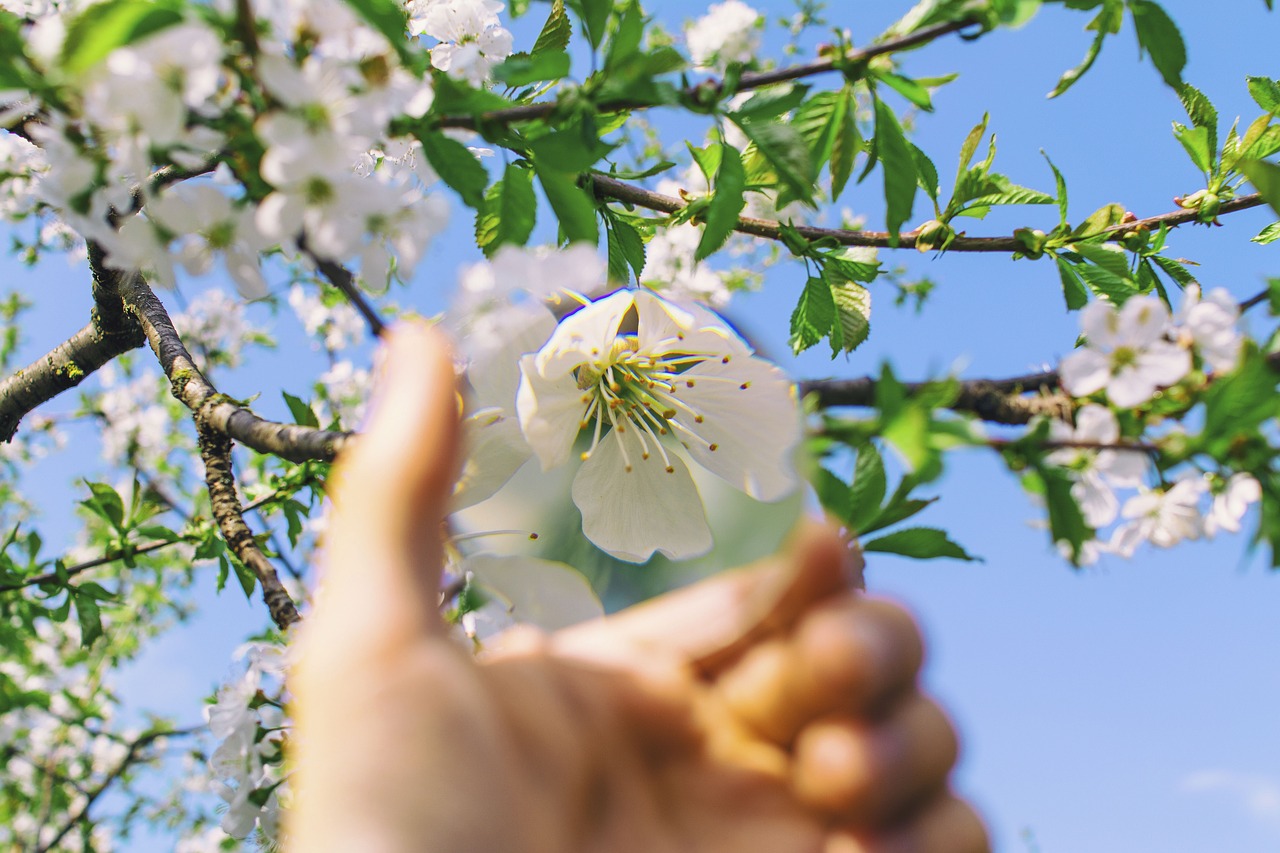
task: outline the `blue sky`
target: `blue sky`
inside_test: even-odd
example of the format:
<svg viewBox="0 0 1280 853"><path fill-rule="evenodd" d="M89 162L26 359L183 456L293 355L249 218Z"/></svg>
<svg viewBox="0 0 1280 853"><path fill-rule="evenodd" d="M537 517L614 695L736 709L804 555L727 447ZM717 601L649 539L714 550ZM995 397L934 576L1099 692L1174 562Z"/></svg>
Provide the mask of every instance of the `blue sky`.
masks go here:
<svg viewBox="0 0 1280 853"><path fill-rule="evenodd" d="M870 589L903 601L918 614L931 645L925 679L953 713L964 742L957 787L980 805L1000 850L1198 852L1280 850L1280 744L1272 710L1280 704L1280 676L1272 650L1280 646L1280 581L1261 562L1245 560L1245 536L1189 545L1074 571L1048 547L1046 534L1028 525L1038 514L994 455L970 451L951 457L938 502L921 520L947 529L985 563L922 563L877 555L867 568ZM1063 97L1049 102L1043 96L1087 48L1086 14L1052 7L1018 32L997 32L971 44L952 37L904 58L904 72L918 77L961 71L961 77L935 95L936 114L919 116L914 141L937 161L946 185L962 138L987 110L999 142L997 168L1024 185L1052 189L1043 147L1067 177L1075 222L1105 202L1119 201L1142 217L1172 209L1172 197L1198 188L1200 178L1169 131L1182 109L1149 63L1139 63L1131 30L1110 40L1092 72ZM923 314L894 308L887 288L875 290L872 339L850 357L831 363L819 348L783 365L798 377L872 374L890 357L900 377L918 378L956 368L968 377L1013 375L1058 359L1074 342L1077 321L1065 313L1054 268L1001 256L931 256L902 252L885 257L939 283ZM264 620L259 606L230 591L210 599L207 613L122 675L122 688L132 701L195 720L199 701L227 670L231 650ZM1224 119L1257 114L1243 86L1248 74L1274 74L1276 19L1256 0L1232 4L1239 21L1226 27L1221 4L1173 0L1164 4L1187 35L1190 58L1184 77L1210 95ZM1256 209L1225 218L1221 229L1181 228L1172 237L1175 254L1202 261L1201 280L1245 298L1280 270L1274 249L1247 242L1270 218ZM88 315L87 273L54 259L33 273L0 260L4 278L39 301L24 354L32 358L80 326ZM782 262L769 272L764 290L736 302L735 315L775 354L786 352L783 323L805 278L801 266ZM284 371L298 390L323 366L319 355L297 355L301 339L284 314L282 350L223 380L223 391L250 397L263 370ZM41 464L35 492L55 530L66 530L71 480L98 463L91 444ZM438 309L442 296L428 282L449 281L458 265L476 259L466 248L469 223L460 214L450 234L436 243L406 301ZM855 45L873 36L908 3L831 3L828 18L851 28ZM972 235L1007 233L1015 226L1056 222L1051 208L1023 208L968 225ZM840 203L882 228L878 176L848 190ZM694 6L663 0L646 6L674 30ZM271 391L260 404L264 415L287 416ZM784 15L791 4L772 0L757 6ZM270 312L254 305L252 315L265 324ZM50 405L51 412L74 408L67 399Z"/></svg>

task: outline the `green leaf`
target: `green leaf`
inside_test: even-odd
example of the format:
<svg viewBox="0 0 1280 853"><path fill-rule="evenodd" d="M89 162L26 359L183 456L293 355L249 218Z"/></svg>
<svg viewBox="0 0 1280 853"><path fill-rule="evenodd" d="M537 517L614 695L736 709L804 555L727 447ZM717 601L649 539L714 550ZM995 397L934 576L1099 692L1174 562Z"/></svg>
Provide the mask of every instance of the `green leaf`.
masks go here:
<svg viewBox="0 0 1280 853"><path fill-rule="evenodd" d="M788 87L777 87L762 89L753 94L749 99L736 109L735 115L744 120L759 122L765 122L779 118L783 114L800 107L809 90L807 85L792 85ZM797 126L792 121L792 127Z"/></svg>
<svg viewBox="0 0 1280 853"><path fill-rule="evenodd" d="M103 483L85 482L93 496L81 504L109 522L115 528L123 533L124 527L125 510L123 499L110 485Z"/></svg>
<svg viewBox="0 0 1280 853"><path fill-rule="evenodd" d="M1268 244L1280 239L1280 220L1265 226L1259 234L1252 238L1252 241L1260 244Z"/></svg>
<svg viewBox="0 0 1280 853"><path fill-rule="evenodd" d="M849 281L829 283L836 314L831 332L832 358L841 351L851 352L868 339L870 328L871 295L869 290L860 284Z"/></svg>
<svg viewBox="0 0 1280 853"><path fill-rule="evenodd" d="M81 633L81 648L88 648L98 639L103 636L100 607L94 598L76 594L74 604Z"/></svg>
<svg viewBox="0 0 1280 853"><path fill-rule="evenodd" d="M1225 458L1238 438L1256 435L1259 427L1278 413L1276 390L1278 376L1267 364L1265 358L1255 347L1247 346L1236 370L1212 383L1204 398L1205 408L1203 432L1206 452L1220 459Z"/></svg>
<svg viewBox="0 0 1280 853"><path fill-rule="evenodd" d="M1045 152L1041 150L1042 154L1048 163L1055 177L1056 199L1058 205L1060 216L1060 224L1066 226L1068 222L1068 198L1066 180L1056 166Z"/></svg>
<svg viewBox="0 0 1280 853"><path fill-rule="evenodd" d="M608 243L610 268L613 268L615 251L620 257L629 266L638 282L645 268L646 255L643 237L633 225L606 208L605 213L608 224ZM624 281L627 277L624 272L619 278Z"/></svg>
<svg viewBox="0 0 1280 853"><path fill-rule="evenodd" d="M917 559L950 558L973 562L976 558L966 552L960 545L949 539L945 532L936 528L919 527L900 530L862 544L863 551L890 553Z"/></svg>
<svg viewBox="0 0 1280 853"><path fill-rule="evenodd" d="M568 242L585 241L597 246L599 240L598 225L594 200L589 193L577 184L576 175L564 173L543 166L535 160L534 166L537 176L549 203L559 222L561 230Z"/></svg>
<svg viewBox="0 0 1280 853"><path fill-rule="evenodd" d="M282 395L294 421L298 425L316 428L320 426L314 411L308 403L293 395L282 391Z"/></svg>
<svg viewBox="0 0 1280 853"><path fill-rule="evenodd" d="M1084 543L1093 537L1093 531L1085 522L1080 506L1071 492L1073 482L1067 473L1061 469L1037 462L1035 469L1043 486L1051 537L1054 543L1067 543L1073 564L1079 564Z"/></svg>
<svg viewBox="0 0 1280 853"><path fill-rule="evenodd" d="M224 553L218 554L218 571L216 577L216 592L221 593L225 587L228 578L230 573L230 564Z"/></svg>
<svg viewBox="0 0 1280 853"><path fill-rule="evenodd" d="M1056 257L1056 261L1063 290L1064 299L1068 310L1078 310L1088 303L1088 292L1081 278L1072 265L1061 257Z"/></svg>
<svg viewBox="0 0 1280 853"><path fill-rule="evenodd" d="M868 442L859 447L850 494L850 508L846 517L850 528L856 535L865 531L881 512L881 506L887 490L887 479L881 455L873 443Z"/></svg>
<svg viewBox="0 0 1280 853"><path fill-rule="evenodd" d="M843 523L847 522L850 514L850 488L836 475L824 467L818 467L815 472L813 483L817 496L821 505L826 512Z"/></svg>
<svg viewBox="0 0 1280 853"><path fill-rule="evenodd" d="M989 120L989 114L984 113L982 121L971 129L962 144L959 156L959 164L956 177L956 182L958 185L968 169L978 146L985 135Z"/></svg>
<svg viewBox="0 0 1280 853"><path fill-rule="evenodd" d="M883 172L886 203L886 222L889 235L890 246L897 247L901 227L911 216L918 182L914 158L895 114L878 98L875 103L875 117L876 148Z"/></svg>
<svg viewBox="0 0 1280 853"><path fill-rule="evenodd" d="M1209 130L1205 127L1195 127L1189 128L1177 122L1173 122L1173 131L1175 136L1187 152L1195 166L1205 173L1211 173L1213 169L1213 154L1209 146Z"/></svg>
<svg viewBox="0 0 1280 853"><path fill-rule="evenodd" d="M860 247L846 247L839 251L828 253L821 256L825 268L835 281L855 281L867 283L876 280L881 270L881 264L876 258L875 249Z"/></svg>
<svg viewBox="0 0 1280 853"><path fill-rule="evenodd" d="M937 169L929 157L917 146L908 142L917 175L919 187L924 190L929 197L936 202L938 198L939 186L939 181Z"/></svg>
<svg viewBox="0 0 1280 853"><path fill-rule="evenodd" d="M1215 154L1218 148L1217 132L1218 116L1216 109L1205 95L1197 89L1189 84L1183 83L1177 89L1179 97L1189 117L1195 127L1204 127L1208 133L1208 149Z"/></svg>
<svg viewBox="0 0 1280 853"><path fill-rule="evenodd" d="M434 170L446 184L456 191L467 206L479 211L484 203L484 195L488 182L487 172L467 147L456 140L436 131L419 135L425 156Z"/></svg>
<svg viewBox="0 0 1280 853"><path fill-rule="evenodd" d="M856 123L856 102L850 86L846 86L843 95L845 104L833 134L830 159L831 197L833 202L840 196L852 173L854 162L858 153L864 148L864 143Z"/></svg>
<svg viewBox="0 0 1280 853"><path fill-rule="evenodd" d="M1111 203L1099 208L1071 232L1071 236L1075 238L1085 238L1099 234L1122 221L1126 210L1121 204Z"/></svg>
<svg viewBox="0 0 1280 853"><path fill-rule="evenodd" d="M1258 105L1264 110L1270 113L1274 113L1280 109L1280 82L1265 77L1255 76L1248 76L1247 81L1249 93Z"/></svg>
<svg viewBox="0 0 1280 853"><path fill-rule="evenodd" d="M781 183L795 199L813 207L814 171L808 148L802 136L794 127L774 122L756 122L731 114L730 118L739 126L769 163Z"/></svg>
<svg viewBox="0 0 1280 853"><path fill-rule="evenodd" d="M562 0L556 0L552 5L552 9L530 52L535 56L545 53L563 53L568 47L572 33L572 25L566 12Z"/></svg>
<svg viewBox="0 0 1280 853"><path fill-rule="evenodd" d="M537 82L558 80L568 75L570 70L570 56L564 52L547 52L538 54L513 54L501 63L493 67L491 71L493 78L511 88L521 87Z"/></svg>
<svg viewBox="0 0 1280 853"><path fill-rule="evenodd" d="M533 175L531 170L510 162L505 168L501 186L492 208L497 217L496 229L490 247L486 247L488 255L502 245L524 246L528 240L535 225L537 202L532 183Z"/></svg>
<svg viewBox="0 0 1280 853"><path fill-rule="evenodd" d="M621 10L616 27L607 49L605 61L605 70L610 71L622 66L630 59L639 54L644 31L644 17L639 2L632 0Z"/></svg>
<svg viewBox="0 0 1280 853"><path fill-rule="evenodd" d="M812 162L816 171L830 159L835 139L842 122L846 99L841 91L823 91L804 102L795 112L791 120L790 124L797 129L808 145Z"/></svg>
<svg viewBox="0 0 1280 853"><path fill-rule="evenodd" d="M1280 166L1264 161L1250 160L1241 162L1238 167L1271 208L1280 216Z"/></svg>
<svg viewBox="0 0 1280 853"><path fill-rule="evenodd" d="M1123 17L1123 7L1117 2L1105 2L1102 9L1089 25L1088 29L1094 30L1096 34L1082 60L1078 65L1064 73L1047 97L1052 98L1060 96L1070 89L1072 85L1090 69L1099 54L1106 37L1118 31Z"/></svg>
<svg viewBox="0 0 1280 853"><path fill-rule="evenodd" d="M833 295L830 287L824 279L812 276L807 282L791 317L790 328L790 343L794 353L798 353L810 348L830 333L834 322L836 309Z"/></svg>
<svg viewBox="0 0 1280 853"><path fill-rule="evenodd" d="M741 156L736 148L724 141L721 146L720 164L716 176L713 194L704 214L705 226L694 256L695 262L707 258L721 247L736 228L740 214L745 204L744 194L746 182Z"/></svg>
<svg viewBox="0 0 1280 853"><path fill-rule="evenodd" d="M1181 75L1187 60L1186 48L1179 29L1161 6L1151 0L1128 0L1136 31L1140 52L1145 49L1166 83L1175 88L1182 84Z"/></svg>
<svg viewBox="0 0 1280 853"><path fill-rule="evenodd" d="M598 48L603 39L608 19L613 7L613 0L567 0L567 5L577 13L581 21L589 42L593 50Z"/></svg>
<svg viewBox="0 0 1280 853"><path fill-rule="evenodd" d="M874 73L875 78L884 83L915 105L928 112L934 111L929 90L912 79L887 71Z"/></svg>
<svg viewBox="0 0 1280 853"><path fill-rule="evenodd" d="M1175 259L1159 255L1154 255L1149 258L1182 288L1197 282L1195 276Z"/></svg>
<svg viewBox="0 0 1280 853"><path fill-rule="evenodd" d="M237 559L223 555L222 559L228 560L247 599L251 599L256 583L256 577L250 569L244 565Z"/></svg>
<svg viewBox="0 0 1280 853"><path fill-rule="evenodd" d="M70 74L80 74L91 68L117 48L135 43L166 28L180 24L184 19L181 9L172 3L149 0L110 0L106 2L89 6L70 20L62 47L61 64Z"/></svg>

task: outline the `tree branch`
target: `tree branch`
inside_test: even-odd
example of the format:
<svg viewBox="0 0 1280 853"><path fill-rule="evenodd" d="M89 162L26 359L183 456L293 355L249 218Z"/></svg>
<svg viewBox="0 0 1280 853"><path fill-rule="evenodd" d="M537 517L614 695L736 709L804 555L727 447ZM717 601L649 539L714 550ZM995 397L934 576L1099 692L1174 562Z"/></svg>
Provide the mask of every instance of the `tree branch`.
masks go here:
<svg viewBox="0 0 1280 853"><path fill-rule="evenodd" d="M274 567L262 551L243 517L243 509L236 493L231 461L231 441L225 434L205 426L198 425L200 451L206 470L206 483L211 501L212 512L229 547L238 559L255 574L262 589L263 599L274 622L282 630L301 620L296 607L281 583Z"/></svg>
<svg viewBox="0 0 1280 853"><path fill-rule="evenodd" d="M78 824L85 819L91 806L136 762L141 760L140 752L156 740L171 737L186 737L199 731L204 727L194 727L189 729L151 731L142 735L130 742L126 754L104 779L101 783L89 792L83 805L60 829L49 841L39 844L34 848L37 853L46 853L56 847L67 834Z"/></svg>
<svg viewBox="0 0 1280 853"><path fill-rule="evenodd" d="M90 323L38 360L0 382L0 440L11 441L22 418L39 406L79 384L83 379L120 355L144 344L142 330L135 320L123 310L119 288L126 274L104 267L102 248L95 243L89 242L89 257L93 280L94 307Z"/></svg>
<svg viewBox="0 0 1280 853"><path fill-rule="evenodd" d="M219 392L203 375L182 342L165 308L142 278L138 276L129 279L120 291L125 307L137 318L150 345L171 383L174 396L195 413L197 425L209 427L261 453L272 454L295 463L308 460L332 461L351 439L352 434L264 420Z"/></svg>
<svg viewBox="0 0 1280 853"><path fill-rule="evenodd" d="M766 72L743 74L733 92L741 92L837 70L841 67L864 62L878 56L915 48L943 36L954 33L979 23L976 19L968 18L962 20L929 26L907 35L888 39L877 44L850 51L839 58L832 58ZM445 116L438 122L437 127L476 130L487 124L509 124L546 118L560 108L559 102L549 101L490 111L476 116ZM708 80L700 84L687 87L680 92L681 98L698 102L708 93L720 94L724 89L724 80ZM597 109L602 112L620 112L653 107L653 102L626 99L598 103Z"/></svg>
<svg viewBox="0 0 1280 853"><path fill-rule="evenodd" d="M658 193L616 179L601 173L592 173L593 188L597 198L611 200L668 214L674 214L688 206L684 200ZM887 232L827 228L798 225L793 229L807 240L828 239L842 245L860 247L909 249L916 247L918 232L902 232L895 246L890 245L891 235ZM1111 227L1102 232L1108 241L1117 240L1126 233L1143 228L1157 228L1161 225L1172 227L1197 220L1198 211L1181 209ZM1026 251L1026 246L1013 236L987 237L973 237L957 236L946 248L945 252L1007 252ZM782 239L782 225L779 221L740 216L735 231L776 241ZM1219 216L1259 206L1265 203L1258 193L1238 197L1221 205Z"/></svg>
<svg viewBox="0 0 1280 853"><path fill-rule="evenodd" d="M382 337L386 329L385 324L359 288L352 273L339 263L319 256L313 252L307 244L305 234L297 240L299 249L316 264L317 268L348 300L362 316L374 337Z"/></svg>
<svg viewBox="0 0 1280 853"><path fill-rule="evenodd" d="M1072 409L1071 399L1058 390L1058 375L1052 371L999 380L978 379L961 382L959 396L948 408L955 411L971 413L988 422L1015 425L1026 424L1035 416L1068 417ZM801 380L796 384L800 395L816 394L820 407L869 407L875 404L876 380L868 376L854 379L831 379ZM916 393L931 383L902 383L908 394ZM1022 396L1027 392L1041 392L1035 396Z"/></svg>

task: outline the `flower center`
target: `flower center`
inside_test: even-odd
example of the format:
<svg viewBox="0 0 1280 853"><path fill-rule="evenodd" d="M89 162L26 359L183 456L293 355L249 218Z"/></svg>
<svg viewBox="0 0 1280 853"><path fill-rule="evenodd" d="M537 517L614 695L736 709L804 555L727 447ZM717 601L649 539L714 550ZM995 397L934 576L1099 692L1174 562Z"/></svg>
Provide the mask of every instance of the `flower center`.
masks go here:
<svg viewBox="0 0 1280 853"><path fill-rule="evenodd" d="M691 441L714 453L718 446L701 437L693 427L704 422L704 415L694 403L678 395L680 389L690 389L703 382L738 382L727 377L685 375L690 368L713 359L729 362L729 355L672 352L657 356L640 353L637 336L623 334L616 338L609 353L593 362L581 364L575 373L585 409L580 424L581 430L595 425L590 447L581 454L584 461L598 448L606 426L622 435L632 429L642 449L642 459L647 460L654 450L660 456L668 473L675 473L660 437L674 433L687 447ZM619 441L626 473L634 469L625 444ZM737 385L745 390L747 383Z"/></svg>

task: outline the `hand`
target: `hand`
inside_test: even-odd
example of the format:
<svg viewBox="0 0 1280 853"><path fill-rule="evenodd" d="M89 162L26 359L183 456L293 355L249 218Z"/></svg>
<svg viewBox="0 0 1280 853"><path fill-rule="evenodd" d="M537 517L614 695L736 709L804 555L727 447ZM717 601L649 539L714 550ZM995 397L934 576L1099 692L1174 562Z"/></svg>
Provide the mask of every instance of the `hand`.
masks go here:
<svg viewBox="0 0 1280 853"><path fill-rule="evenodd" d="M979 819L946 788L957 745L948 720L914 684L922 653L919 634L903 611L848 591L848 550L831 528L803 527L785 552L753 568L723 575L597 622L549 636L515 631L497 653L478 663L449 638L437 611L442 557L441 524L457 467L459 429L453 371L447 347L436 332L411 324L392 335L371 425L334 471L323 590L299 640L300 657L292 675L299 791L286 834L295 851L399 851L620 852L692 851L982 853L988 845Z"/></svg>

